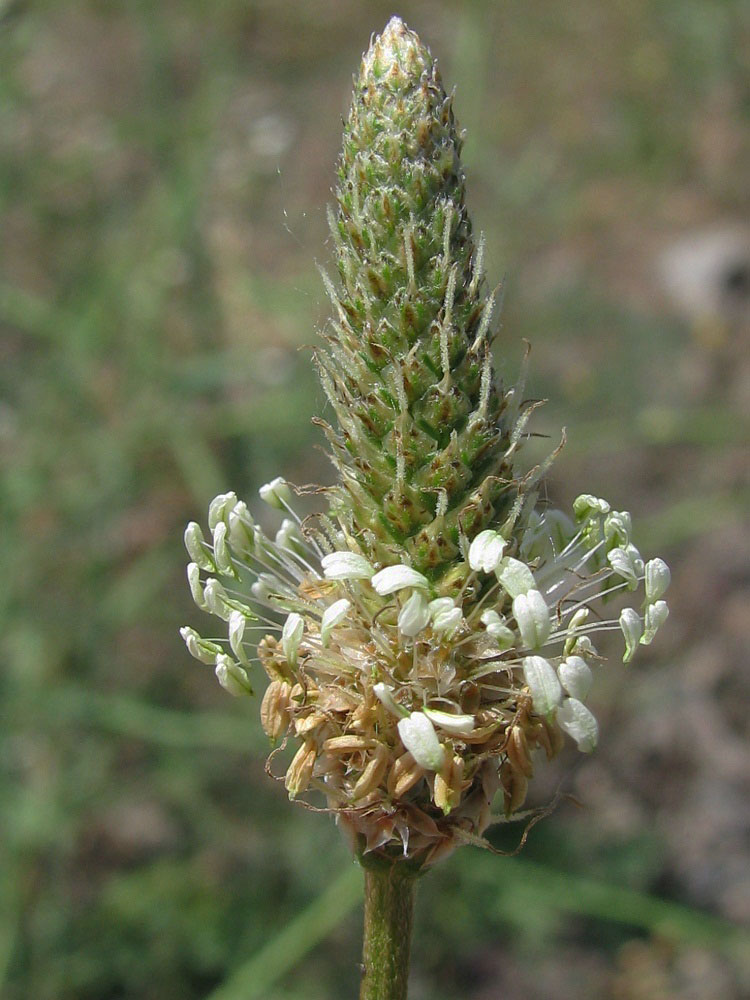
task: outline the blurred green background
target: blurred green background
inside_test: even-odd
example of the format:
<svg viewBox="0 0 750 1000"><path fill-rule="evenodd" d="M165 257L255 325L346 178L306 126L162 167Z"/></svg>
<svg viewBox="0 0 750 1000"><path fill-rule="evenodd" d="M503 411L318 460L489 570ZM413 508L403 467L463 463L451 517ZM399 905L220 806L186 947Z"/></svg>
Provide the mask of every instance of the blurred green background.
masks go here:
<svg viewBox="0 0 750 1000"><path fill-rule="evenodd" d="M233 488L254 505L258 484L279 473L299 483L331 480L311 416L324 408L306 350L328 313L315 262L329 262L325 214L352 75L370 36L394 11L390 2L227 0L0 1L0 355L2 750L0 777L0 995L8 1000L342 1000L357 993L360 928L358 877L330 819L293 808L263 770L265 743L254 702L231 700L182 647L179 625L206 626L186 593L181 528L218 492ZM507 289L496 353L500 372L513 379L524 337L533 342L531 394L550 398L535 427L555 437L565 423L569 440L548 487L561 504L588 490L632 511L643 552L665 556L673 568L670 623L632 667L614 657L600 676L593 701L602 725L601 749L589 760L570 753L536 780L536 802L548 801L560 781L580 799L535 828L521 857L507 861L467 847L437 869L420 888L412 986L413 1000L552 1000L569 997L621 1000L738 1000L749 987L748 944L740 928L750 918L747 628L750 617L748 482L750 255L750 6L742 0L541 0L529 4L403 0L398 11L434 49L465 129L469 206L488 239L488 272ZM507 831L494 842L512 848L519 834Z"/></svg>

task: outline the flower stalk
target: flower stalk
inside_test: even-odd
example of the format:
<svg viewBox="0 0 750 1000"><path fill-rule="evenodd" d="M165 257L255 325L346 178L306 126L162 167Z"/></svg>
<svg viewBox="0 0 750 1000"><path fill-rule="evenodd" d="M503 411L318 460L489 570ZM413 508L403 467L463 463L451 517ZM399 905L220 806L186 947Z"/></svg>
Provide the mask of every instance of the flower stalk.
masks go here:
<svg viewBox="0 0 750 1000"><path fill-rule="evenodd" d="M412 933L416 876L410 866L401 862L381 863L364 866L364 927L360 1000L407 1000L410 951Z"/></svg>

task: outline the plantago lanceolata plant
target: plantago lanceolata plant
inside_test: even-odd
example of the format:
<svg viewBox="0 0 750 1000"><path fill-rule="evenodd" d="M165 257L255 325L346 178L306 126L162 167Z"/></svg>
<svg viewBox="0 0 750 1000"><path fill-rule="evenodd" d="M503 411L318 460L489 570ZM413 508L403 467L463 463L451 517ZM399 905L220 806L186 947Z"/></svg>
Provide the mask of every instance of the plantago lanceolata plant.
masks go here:
<svg viewBox="0 0 750 1000"><path fill-rule="evenodd" d="M394 17L363 58L345 131L330 225L336 251L336 278L323 277L334 311L315 358L331 411L330 423L321 420L338 477L334 486L318 490L326 510L302 521L295 512L295 489L280 478L261 488L259 496L283 518L274 538L267 536L235 493L218 496L208 508L209 540L195 522L186 531L189 582L198 607L227 623L227 638L205 640L189 627L182 632L191 654L214 667L221 684L234 696L252 694L256 661L270 680L260 706L262 725L273 743L293 741L297 749L284 777L289 796L330 809L369 872L388 871L388 881L368 885L369 927L363 997L405 997L405 957L372 944L378 919L399 923L404 938L410 912L401 883L464 843L482 843L497 792L505 819L521 810L539 753L551 759L569 736L585 754L596 746L599 725L585 702L600 658L594 643L598 632L622 631L627 661L640 644L648 644L665 618L669 570L661 558L645 562L631 541L631 516L588 494L577 498L569 515L539 501L540 483L557 452L535 468L521 468L518 458L536 405L524 400L524 376L510 389L497 384L491 352L495 297L484 282L482 240L475 241L465 205L460 133L431 53L400 19ZM594 609L594 601L622 593L636 604L610 619Z"/></svg>

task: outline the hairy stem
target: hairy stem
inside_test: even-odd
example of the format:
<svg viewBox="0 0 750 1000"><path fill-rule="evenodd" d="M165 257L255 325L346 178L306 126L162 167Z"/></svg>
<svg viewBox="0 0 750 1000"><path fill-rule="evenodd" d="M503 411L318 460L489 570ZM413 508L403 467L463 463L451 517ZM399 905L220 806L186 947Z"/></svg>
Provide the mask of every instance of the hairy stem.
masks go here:
<svg viewBox="0 0 750 1000"><path fill-rule="evenodd" d="M406 1000L407 996L410 949L416 880L414 870L399 862L365 869L363 967L360 1000Z"/></svg>

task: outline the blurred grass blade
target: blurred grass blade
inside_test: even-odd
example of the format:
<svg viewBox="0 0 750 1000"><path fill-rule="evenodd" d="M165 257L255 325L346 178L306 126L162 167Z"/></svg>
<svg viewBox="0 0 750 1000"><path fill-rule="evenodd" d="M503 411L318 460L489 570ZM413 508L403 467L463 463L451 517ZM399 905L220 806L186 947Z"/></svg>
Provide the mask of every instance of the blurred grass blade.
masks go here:
<svg viewBox="0 0 750 1000"><path fill-rule="evenodd" d="M360 901L362 894L362 876L359 868L352 867L346 869L328 888L279 933L233 974L227 982L209 995L207 1000L258 1000L268 997L269 990L306 955L334 930Z"/></svg>
<svg viewBox="0 0 750 1000"><path fill-rule="evenodd" d="M584 878L521 859L492 860L498 882L502 880L505 895L516 903L522 894L538 906L555 908L563 912L624 924L678 942L715 947L738 958L750 954L750 937L739 927L687 907L622 887ZM361 875L356 869L349 869L274 938L262 948L221 987L209 995L208 1000L256 1000L264 996L316 946L345 919L361 898Z"/></svg>
<svg viewBox="0 0 750 1000"><path fill-rule="evenodd" d="M714 947L739 957L743 951L750 960L750 935L737 925L686 906L623 887L585 878L522 859L507 859L501 863L503 883L515 906L520 895L537 906L547 906L571 913L631 926L674 941Z"/></svg>
<svg viewBox="0 0 750 1000"><path fill-rule="evenodd" d="M20 905L20 895L18 885L18 868L14 870L9 857L3 855L0 871L5 872L0 880L0 995L2 995L3 986L6 981L16 945L18 937Z"/></svg>
<svg viewBox="0 0 750 1000"><path fill-rule="evenodd" d="M39 337L53 339L60 336L62 324L56 310L41 298L20 288L3 283L0 286L0 321L25 332Z"/></svg>
<svg viewBox="0 0 750 1000"><path fill-rule="evenodd" d="M50 713L55 719L81 726L96 727L128 737L173 748L214 748L244 753L268 751L267 739L246 719L219 712L186 712L158 707L128 696L98 694L70 684L65 686L59 686L47 702Z"/></svg>

